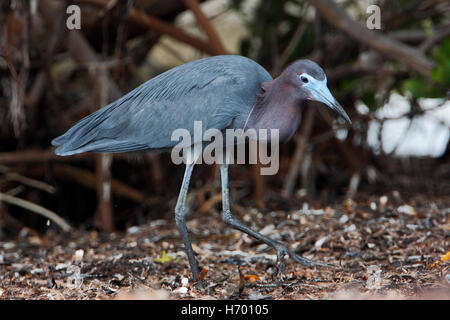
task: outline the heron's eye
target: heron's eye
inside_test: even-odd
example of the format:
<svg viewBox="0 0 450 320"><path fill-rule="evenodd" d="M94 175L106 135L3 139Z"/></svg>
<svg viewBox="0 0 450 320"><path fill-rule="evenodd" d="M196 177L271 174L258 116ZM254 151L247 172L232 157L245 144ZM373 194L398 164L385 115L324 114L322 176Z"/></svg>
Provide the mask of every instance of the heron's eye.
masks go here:
<svg viewBox="0 0 450 320"><path fill-rule="evenodd" d="M304 77L306 76L301 76L300 79L301 79L303 83L308 83L309 82L308 78Z"/></svg>

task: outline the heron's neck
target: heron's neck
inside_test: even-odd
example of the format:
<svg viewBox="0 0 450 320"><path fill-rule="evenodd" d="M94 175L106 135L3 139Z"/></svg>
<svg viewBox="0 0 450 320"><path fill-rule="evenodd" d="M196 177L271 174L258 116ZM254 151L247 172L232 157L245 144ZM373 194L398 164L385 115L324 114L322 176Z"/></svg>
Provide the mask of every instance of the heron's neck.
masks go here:
<svg viewBox="0 0 450 320"><path fill-rule="evenodd" d="M296 95L292 92L293 88L287 86L283 86L281 81L277 79L262 83L260 91L257 96L254 106L248 119L245 129L252 128L257 130L260 129L276 129L280 130L280 141L287 141L296 131L300 122L300 115L301 115L299 106L300 102L296 99Z"/></svg>
<svg viewBox="0 0 450 320"><path fill-rule="evenodd" d="M294 92L296 89L289 85L285 85L281 79L280 79L281 76L271 81L263 82L261 85L261 93L258 95L264 99L260 102L263 104L293 105L298 105L299 102L297 97L298 95Z"/></svg>

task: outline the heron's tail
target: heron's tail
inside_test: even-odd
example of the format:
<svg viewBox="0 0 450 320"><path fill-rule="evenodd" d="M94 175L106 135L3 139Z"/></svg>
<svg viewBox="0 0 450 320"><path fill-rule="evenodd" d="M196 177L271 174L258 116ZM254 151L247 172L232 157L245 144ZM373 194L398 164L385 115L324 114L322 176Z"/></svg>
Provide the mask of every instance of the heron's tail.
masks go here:
<svg viewBox="0 0 450 320"><path fill-rule="evenodd" d="M122 115L127 111L119 107L127 100L124 98L116 101L100 109L81 120L77 123L65 133L52 141L52 145L57 146L55 153L61 156L67 156L85 152L112 153L145 150L149 148L147 144L136 142L133 136L129 134L130 117Z"/></svg>
<svg viewBox="0 0 450 320"><path fill-rule="evenodd" d="M120 105L115 102L100 109L84 118L78 122L65 133L62 135L52 140L51 144L58 147L55 151L56 154L62 156L67 156L89 151L100 152L105 152L101 150L101 145L105 145L106 142L104 136L106 130L102 127L102 123L106 121L113 111Z"/></svg>
<svg viewBox="0 0 450 320"><path fill-rule="evenodd" d="M81 120L72 127L64 134L52 140L52 145L59 147L55 150L55 154L62 156L67 156L88 151L90 151L88 147L91 142L95 141L96 135L97 137L95 128L97 127L101 121L98 117L97 118L95 113Z"/></svg>

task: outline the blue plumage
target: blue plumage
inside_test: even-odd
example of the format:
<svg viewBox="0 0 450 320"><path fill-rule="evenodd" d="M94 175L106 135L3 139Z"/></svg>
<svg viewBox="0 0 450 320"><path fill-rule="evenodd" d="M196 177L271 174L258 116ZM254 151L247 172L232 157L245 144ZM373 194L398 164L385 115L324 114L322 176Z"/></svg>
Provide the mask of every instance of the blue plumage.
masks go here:
<svg viewBox="0 0 450 320"><path fill-rule="evenodd" d="M211 128L222 130L229 124L241 128L253 105L261 82L273 80L265 69L251 59L235 55L223 55L197 60L174 68L151 79L117 100L81 120L63 135L53 140L52 144L58 147L55 152L59 155L70 155L87 151L108 153L169 148L177 143L170 140L173 130L183 127L193 133L194 120L203 122L204 130Z"/></svg>

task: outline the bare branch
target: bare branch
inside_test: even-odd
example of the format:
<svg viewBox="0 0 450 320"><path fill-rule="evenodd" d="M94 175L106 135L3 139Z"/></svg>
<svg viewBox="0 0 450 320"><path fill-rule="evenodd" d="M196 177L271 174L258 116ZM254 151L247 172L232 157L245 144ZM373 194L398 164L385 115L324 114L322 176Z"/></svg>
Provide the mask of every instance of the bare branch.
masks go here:
<svg viewBox="0 0 450 320"><path fill-rule="evenodd" d="M315 108L308 108L307 111L304 122L304 125L301 132L297 136L296 141L296 148L290 164L288 173L286 177L283 189L283 194L287 195L291 194L295 186L295 182L297 178L299 170L303 161L308 140L312 130L314 122Z"/></svg>
<svg viewBox="0 0 450 320"><path fill-rule="evenodd" d="M289 43L279 58L276 62L272 72L273 75L277 75L281 72L281 68L285 65L289 58L292 54L299 42L302 38L306 29L306 23L303 23L299 24L292 37Z"/></svg>
<svg viewBox="0 0 450 320"><path fill-rule="evenodd" d="M167 34L175 39L188 44L209 54L214 55L219 54L210 44L202 40L192 36L177 28L172 25L167 23L162 20L155 17L147 14L135 9L136 8L131 8L129 14L129 19L138 24L142 26L147 28L152 29L162 34ZM90 4L99 7L103 8L107 6L109 2L108 0L77 0L74 2L81 4Z"/></svg>
<svg viewBox="0 0 450 320"><path fill-rule="evenodd" d="M399 42L377 32L369 30L362 24L351 19L346 13L331 0L308 0L309 3L314 6L321 16L330 24L341 30L357 41L372 48L389 57L396 60L401 63L418 72L425 77L429 78L433 63L420 51Z"/></svg>
<svg viewBox="0 0 450 320"><path fill-rule="evenodd" d="M204 31L208 37L209 41L215 50L219 54L226 54L227 51L220 38L213 27L208 19L203 12L197 0L182 0L186 5L192 12L196 18L197 21Z"/></svg>

